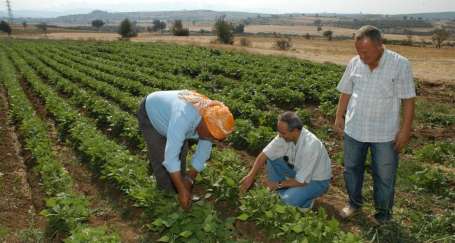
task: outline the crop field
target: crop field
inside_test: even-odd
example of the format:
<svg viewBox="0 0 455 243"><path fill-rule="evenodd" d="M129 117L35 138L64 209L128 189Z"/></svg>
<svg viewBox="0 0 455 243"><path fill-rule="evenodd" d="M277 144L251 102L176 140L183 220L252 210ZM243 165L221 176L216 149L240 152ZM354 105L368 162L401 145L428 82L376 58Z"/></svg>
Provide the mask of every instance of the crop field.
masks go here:
<svg viewBox="0 0 455 243"><path fill-rule="evenodd" d="M376 227L372 221L372 181L368 167L365 179L364 194L366 204L363 213L350 220L341 220L337 212L344 206L346 196L343 177L342 141L331 128L339 95L335 88L344 71L344 66L332 64L318 64L293 58L257 55L204 47L159 43L35 40L1 39L0 44L0 131L0 242L272 242L455 242L455 86L448 84L432 84L416 81L418 95L412 141L401 155L397 181L393 222ZM147 164L146 152L135 114L142 99L152 91L191 89L223 102L230 108L236 119L236 130L223 145L216 145L206 168L196 179L195 193L202 199L194 203L190 212L181 211L175 198L158 190ZM282 204L279 198L264 187L259 179L251 190L243 195L239 194L238 183L247 172L255 156L276 134L275 128L277 115L286 110L297 111L307 128L323 140L332 158L334 175L329 192L318 199L314 210L304 213L293 207Z"/></svg>

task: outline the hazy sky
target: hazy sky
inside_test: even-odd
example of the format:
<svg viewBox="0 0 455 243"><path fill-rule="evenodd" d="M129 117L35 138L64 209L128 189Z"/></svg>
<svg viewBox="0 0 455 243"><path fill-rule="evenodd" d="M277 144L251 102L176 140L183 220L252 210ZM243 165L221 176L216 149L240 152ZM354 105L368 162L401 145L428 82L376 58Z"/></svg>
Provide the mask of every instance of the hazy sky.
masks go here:
<svg viewBox="0 0 455 243"><path fill-rule="evenodd" d="M258 12L269 13L284 13L297 12L312 13L316 12L357 13L378 13L387 14L408 13L427 12L450 11L455 11L455 0L378 0L374 1L368 0L263 0L90 0L10 0L14 10L66 11L74 11L98 9L110 11L144 11L208 9L214 10ZM4 9L4 1L0 1L0 11Z"/></svg>

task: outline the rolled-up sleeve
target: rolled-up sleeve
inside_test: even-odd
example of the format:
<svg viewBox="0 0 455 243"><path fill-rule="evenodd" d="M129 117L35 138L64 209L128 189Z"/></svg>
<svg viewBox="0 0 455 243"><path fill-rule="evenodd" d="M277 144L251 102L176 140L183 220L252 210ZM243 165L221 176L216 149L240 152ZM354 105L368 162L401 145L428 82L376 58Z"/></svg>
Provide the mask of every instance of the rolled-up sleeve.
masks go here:
<svg viewBox="0 0 455 243"><path fill-rule="evenodd" d="M347 66L343 75L338 85L337 86L337 90L342 93L348 94L352 94L353 90L353 83L351 77L351 75L355 59L352 59Z"/></svg>
<svg viewBox="0 0 455 243"><path fill-rule="evenodd" d="M191 127L191 121L185 118L181 115L175 115L170 121L167 132L166 139L167 139L166 144L164 158L163 166L166 168L169 173L180 171L181 167L181 162L179 158L183 144L186 138L186 134Z"/></svg>
<svg viewBox="0 0 455 243"><path fill-rule="evenodd" d="M398 75L398 79L396 81L396 89L398 98L402 99L406 99L411 98L416 96L415 87L414 81L413 78L412 70L410 62L406 60L401 63Z"/></svg>
<svg viewBox="0 0 455 243"><path fill-rule="evenodd" d="M194 169L199 172L203 170L205 167L206 161L209 159L212 147L212 143L208 140L204 140L200 139L197 145L196 151L195 152L192 157L192 161L191 163Z"/></svg>
<svg viewBox="0 0 455 243"><path fill-rule="evenodd" d="M277 136L263 149L263 153L267 156L267 158L271 160L275 160L277 159L285 156L287 152L287 145L284 139L283 139L278 136Z"/></svg>

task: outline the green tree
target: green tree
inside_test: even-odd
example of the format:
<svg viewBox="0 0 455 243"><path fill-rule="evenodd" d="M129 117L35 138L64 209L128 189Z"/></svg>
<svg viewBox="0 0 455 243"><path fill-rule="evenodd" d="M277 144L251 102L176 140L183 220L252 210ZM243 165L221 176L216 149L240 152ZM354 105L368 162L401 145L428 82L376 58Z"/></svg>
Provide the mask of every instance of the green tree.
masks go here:
<svg viewBox="0 0 455 243"><path fill-rule="evenodd" d="M449 33L446 29L442 28L441 28L434 30L433 34L432 39L435 44L436 48L441 48L442 43L446 40L447 40L450 34Z"/></svg>
<svg viewBox="0 0 455 243"><path fill-rule="evenodd" d="M221 17L217 19L214 25L214 31L218 39L221 43L228 44L233 44L233 38L234 40L233 32L234 32L232 24L227 22L225 19L225 16L221 16Z"/></svg>
<svg viewBox="0 0 455 243"><path fill-rule="evenodd" d="M120 24L120 26L118 32L122 37L123 38L128 38L137 36L137 32L133 24L130 20L126 18Z"/></svg>
<svg viewBox="0 0 455 243"><path fill-rule="evenodd" d="M96 28L98 31L103 25L104 27L105 23L103 20L97 19L95 20L94 20L91 22L92 26Z"/></svg>
<svg viewBox="0 0 455 243"><path fill-rule="evenodd" d="M160 31L161 33L166 27L166 23L163 21L157 20L153 20L153 24L151 28L148 30L154 32Z"/></svg>
<svg viewBox="0 0 455 243"><path fill-rule="evenodd" d="M240 34L244 33L244 31L245 25L241 23L242 24L239 24L233 27L233 32L236 34Z"/></svg>
<svg viewBox="0 0 455 243"><path fill-rule="evenodd" d="M330 42L333 38L333 31L329 30L327 30L323 32L323 36L326 37Z"/></svg>
<svg viewBox="0 0 455 243"><path fill-rule="evenodd" d="M182 20L175 20L173 26L171 30L175 36L189 36L189 29L187 28L183 28L183 25Z"/></svg>
<svg viewBox="0 0 455 243"><path fill-rule="evenodd" d="M36 25L35 27L42 31L46 36L47 34L48 27L47 23L43 22L41 23Z"/></svg>
<svg viewBox="0 0 455 243"><path fill-rule="evenodd" d="M1 21L0 24L0 31L7 33L9 35L11 35L12 31L12 30L10 26L7 22L3 21Z"/></svg>

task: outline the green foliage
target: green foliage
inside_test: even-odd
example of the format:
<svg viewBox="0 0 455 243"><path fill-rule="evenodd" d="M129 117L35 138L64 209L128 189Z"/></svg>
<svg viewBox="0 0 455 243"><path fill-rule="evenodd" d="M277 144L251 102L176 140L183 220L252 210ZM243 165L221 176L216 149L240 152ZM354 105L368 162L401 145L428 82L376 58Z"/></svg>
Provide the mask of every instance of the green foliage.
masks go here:
<svg viewBox="0 0 455 243"><path fill-rule="evenodd" d="M43 22L41 23L40 23L34 26L36 27L36 28L40 30L45 34L47 34L48 27L47 23Z"/></svg>
<svg viewBox="0 0 455 243"><path fill-rule="evenodd" d="M233 25L233 33L236 34L240 34L244 33L245 25L241 23L237 25Z"/></svg>
<svg viewBox="0 0 455 243"><path fill-rule="evenodd" d="M6 34L11 35L12 31L12 30L9 24L6 22L2 20L0 23L0 31L3 32L8 33Z"/></svg>
<svg viewBox="0 0 455 243"><path fill-rule="evenodd" d="M216 36L217 36L219 42L223 43L224 44L233 44L234 40L233 41L234 35L233 37L234 29L232 23L230 23L225 20L225 16L222 16L217 19L215 23L213 28Z"/></svg>
<svg viewBox="0 0 455 243"><path fill-rule="evenodd" d="M41 212L41 214L48 218L50 228L55 231L69 233L73 229L77 228L81 224L86 222L90 214L89 205L88 200L84 198L71 195L64 193L60 193L53 197L46 200L46 209Z"/></svg>
<svg viewBox="0 0 455 243"><path fill-rule="evenodd" d="M172 33L176 36L189 36L189 29L183 27L182 20L175 20L171 29Z"/></svg>
<svg viewBox="0 0 455 243"><path fill-rule="evenodd" d="M422 214L420 213L412 215L412 220L417 223L412 226L411 231L415 234L415 238L424 240L427 242L453 242L455 239L454 231L455 233L455 212L447 208L443 213L438 215L432 214Z"/></svg>
<svg viewBox="0 0 455 243"><path fill-rule="evenodd" d="M445 164L454 167L455 165L455 143L451 142L437 142L433 144L427 144L416 150L415 155L417 160L424 162L431 162L441 164Z"/></svg>
<svg viewBox="0 0 455 243"><path fill-rule="evenodd" d="M137 36L137 34L138 34L135 26L130 20L126 18L121 22L119 27L118 32L122 37L123 38L128 39L128 38Z"/></svg>
<svg viewBox="0 0 455 243"><path fill-rule="evenodd" d="M322 208L317 213L311 212L303 214L295 207L283 204L277 194L271 192L264 188L254 189L249 191L246 196L242 198L240 207L241 213L238 217L239 220L254 220L258 225L263 226L267 229L267 233L272 237L289 242L293 241L314 242L360 242L360 239L349 233L344 233L340 228L339 222L333 219L329 219Z"/></svg>
<svg viewBox="0 0 455 243"><path fill-rule="evenodd" d="M5 227L1 225L0 226L0 240L3 241L4 241L7 236L9 232L9 230Z"/></svg>
<svg viewBox="0 0 455 243"><path fill-rule="evenodd" d="M0 69L3 74L0 81L7 88L12 115L19 126L19 131L25 143L25 147L31 154L36 162L36 168L40 174L47 197L46 202L46 207L41 213L49 219L49 230L53 233L56 231L67 233L85 223L89 215L89 207L87 199L78 195L73 191L71 178L61 163L57 161L52 146L52 142L48 136L47 125L36 116L32 106L29 101L16 78L15 70L6 56L2 52L0 55ZM21 237L28 239L35 238L41 239L39 232L32 230L22 232ZM16 65L20 63L19 67L26 67L23 63L18 62L17 56L12 55ZM76 115L71 119L77 119Z"/></svg>
<svg viewBox="0 0 455 243"><path fill-rule="evenodd" d="M428 122L437 126L451 126L449 125L455 124L455 116L454 114L446 113L442 113L427 111L429 112L424 112L422 115L424 120L427 122Z"/></svg>
<svg viewBox="0 0 455 243"><path fill-rule="evenodd" d="M77 116L78 112L73 109L64 99L60 97L46 85L40 79L20 57L14 55L14 60L26 77L33 91L43 100L47 110L55 119L60 130L62 123L67 131L66 136L74 145L77 151L83 156L84 160L90 163L100 174L102 179L111 181L133 201L135 206L145 208L150 217L166 219L171 215L178 216L179 222L158 229L163 234L175 238L181 237L190 239L196 237L196 239L229 239L233 236L231 231L233 220L221 222L217 217L216 211L204 202L194 205L191 213L185 213L179 209L175 197L170 197L157 190L156 184L149 175L148 169L145 161L131 154L123 147L110 140L93 126L91 121L83 117ZM42 213L49 218L51 225L62 231L79 232L71 230L85 222L89 212L84 210L84 200L69 196L58 194L58 198L52 198L47 201L48 208ZM75 235L79 240L87 231ZM90 230L92 237L98 235L97 231ZM115 236L106 235L107 239L116 239ZM199 222L196 219L208 219ZM192 222L191 226L188 222Z"/></svg>
<svg viewBox="0 0 455 243"><path fill-rule="evenodd" d="M165 215L163 214L147 226L152 230L158 232L161 237L158 241L161 242L199 242L203 239L206 242L227 242L232 239L232 234L234 219L231 218L223 220L219 219L211 205L201 201L200 201L193 204L190 212L184 213L180 211L175 212Z"/></svg>
<svg viewBox="0 0 455 243"><path fill-rule="evenodd" d="M91 25L97 29L99 29L106 24L105 23L104 21L100 19L95 19L97 20L93 20L91 23Z"/></svg>
<svg viewBox="0 0 455 243"><path fill-rule="evenodd" d="M120 237L117 234L113 233L108 233L106 229L102 227L97 228L85 227L80 227L71 232L71 236L64 240L65 243L95 243L99 242L108 243L120 243L121 241Z"/></svg>
<svg viewBox="0 0 455 243"><path fill-rule="evenodd" d="M257 129L253 127L250 121L238 119L236 122L236 130L229 136L228 141L232 143L234 147L242 149L246 149L251 152L256 153L262 150L276 135L272 128L263 126L259 126Z"/></svg>
<svg viewBox="0 0 455 243"><path fill-rule="evenodd" d="M311 127L311 119L310 119L312 114L310 113L311 112L302 108L298 108L295 112L299 117L304 125L310 127Z"/></svg>
<svg viewBox="0 0 455 243"><path fill-rule="evenodd" d="M213 149L210 162L208 166L201 175L201 181L203 181L205 185L209 185L208 192L204 197L213 197L215 201L221 201L223 200L233 205L233 207L238 207L238 197L239 191L238 182L248 173L244 163L235 151L230 149L217 150Z"/></svg>
<svg viewBox="0 0 455 243"><path fill-rule="evenodd" d="M166 22L158 20L153 20L153 24L151 28L149 30L152 32L163 31L166 27Z"/></svg>
<svg viewBox="0 0 455 243"><path fill-rule="evenodd" d="M445 104L437 102L431 102L423 100L418 100L416 106L416 119L422 123L426 126L433 127L446 127L455 124L455 110L452 106Z"/></svg>
<svg viewBox="0 0 455 243"><path fill-rule="evenodd" d="M319 107L322 113L323 112L326 116L330 117L334 117L335 115L338 102L339 94L338 92L334 87L323 92L320 99L321 99L321 103Z"/></svg>
<svg viewBox="0 0 455 243"><path fill-rule="evenodd" d="M437 28L436 30L435 28L432 38L433 42L435 43L435 47L437 48L441 48L442 43L449 38L450 34L446 29L442 28Z"/></svg>
<svg viewBox="0 0 455 243"><path fill-rule="evenodd" d="M333 37L333 33L335 33L331 30L327 30L323 32L323 36L325 37L330 41L331 41Z"/></svg>
<svg viewBox="0 0 455 243"><path fill-rule="evenodd" d="M428 168L416 172L408 178L414 183L414 187L416 191L422 191L450 198L455 198L455 192L451 189L451 185L453 185L454 181L453 175L451 176L444 174L440 169Z"/></svg>

